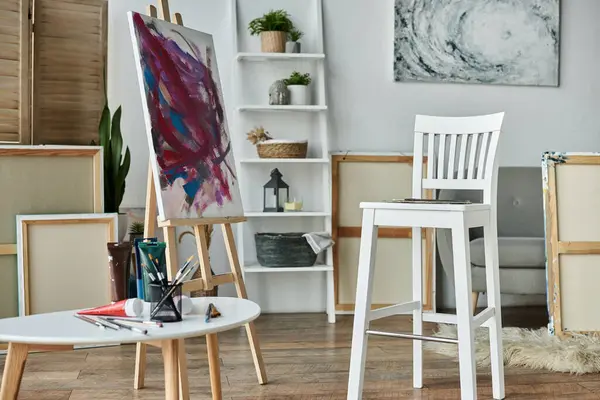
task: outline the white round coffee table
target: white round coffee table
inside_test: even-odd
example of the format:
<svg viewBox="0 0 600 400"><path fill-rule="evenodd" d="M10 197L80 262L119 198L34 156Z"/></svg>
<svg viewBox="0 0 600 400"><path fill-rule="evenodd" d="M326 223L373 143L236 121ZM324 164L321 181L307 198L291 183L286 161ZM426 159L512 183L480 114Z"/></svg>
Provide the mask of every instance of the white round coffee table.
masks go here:
<svg viewBox="0 0 600 400"><path fill-rule="evenodd" d="M167 400L177 400L179 396L179 340L192 337L207 336L211 382L220 381L220 375L217 333L242 326L260 316L260 306L246 299L220 297L193 298L193 313L183 316L183 322L165 323L163 328L148 328L148 336L124 329L116 330L102 329L73 317L75 311L70 311L4 319L0 319L0 342L9 342L9 347L0 392L0 400L16 400L28 352L46 346L75 345L108 345L117 343L158 342L162 350L165 372L165 396ZM205 323L205 312L211 302L222 315ZM220 398L221 394L213 393L213 398Z"/></svg>

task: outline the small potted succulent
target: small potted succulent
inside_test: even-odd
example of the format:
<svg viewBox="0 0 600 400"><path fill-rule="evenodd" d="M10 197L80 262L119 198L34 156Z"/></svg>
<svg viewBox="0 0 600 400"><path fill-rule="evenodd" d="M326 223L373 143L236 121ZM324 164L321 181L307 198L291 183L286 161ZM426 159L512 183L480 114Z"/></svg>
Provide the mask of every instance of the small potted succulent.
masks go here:
<svg viewBox="0 0 600 400"><path fill-rule="evenodd" d="M287 11L281 9L279 10L271 10L262 16L251 21L248 26L248 29L253 36L260 36L261 42L261 52L284 53L285 51L288 34L293 30L293 24Z"/></svg>
<svg viewBox="0 0 600 400"><path fill-rule="evenodd" d="M301 44L299 41L304 35L304 33L298 29L294 27L288 34L288 41L286 44L286 53L301 53Z"/></svg>
<svg viewBox="0 0 600 400"><path fill-rule="evenodd" d="M289 78L285 79L284 81L290 93L290 104L295 105L309 105L311 101L310 96L309 86L312 80L309 73L302 74L296 71L294 71Z"/></svg>
<svg viewBox="0 0 600 400"><path fill-rule="evenodd" d="M129 231L130 239L128 239L132 242L137 238L141 239L142 237L143 239L145 225L144 227L144 222L136 221L137 222L132 222L129 227Z"/></svg>

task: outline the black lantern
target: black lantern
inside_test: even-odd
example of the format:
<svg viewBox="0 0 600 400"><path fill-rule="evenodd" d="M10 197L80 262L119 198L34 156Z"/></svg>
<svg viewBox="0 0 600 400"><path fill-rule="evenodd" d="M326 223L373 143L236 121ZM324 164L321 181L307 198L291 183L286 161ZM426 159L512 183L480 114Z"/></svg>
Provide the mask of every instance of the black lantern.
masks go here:
<svg viewBox="0 0 600 400"><path fill-rule="evenodd" d="M285 203L289 201L289 185L282 180L282 175L277 168L272 170L270 175L271 177L270 181L264 185L263 210L265 212L283 212L284 210Z"/></svg>

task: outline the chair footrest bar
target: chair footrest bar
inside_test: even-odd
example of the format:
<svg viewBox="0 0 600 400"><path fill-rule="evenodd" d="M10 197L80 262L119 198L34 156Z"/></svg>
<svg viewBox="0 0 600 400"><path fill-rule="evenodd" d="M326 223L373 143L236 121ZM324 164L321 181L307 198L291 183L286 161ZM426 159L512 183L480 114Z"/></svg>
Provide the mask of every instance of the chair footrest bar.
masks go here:
<svg viewBox="0 0 600 400"><path fill-rule="evenodd" d="M455 314L437 313L424 313L422 317L424 322L432 322L437 323L452 324L456 325L457 323L457 317Z"/></svg>
<svg viewBox="0 0 600 400"><path fill-rule="evenodd" d="M417 340L426 341L438 342L445 343L458 344L458 339L442 337L434 337L418 335L388 332L381 331L367 330L366 333L370 335L390 337L397 338Z"/></svg>
<svg viewBox="0 0 600 400"><path fill-rule="evenodd" d="M421 303L418 301L411 301L413 302L408 302L394 305L373 310L369 312L369 321L373 321L379 319L391 316L402 314L408 314L413 312L421 307Z"/></svg>
<svg viewBox="0 0 600 400"><path fill-rule="evenodd" d="M484 323L495 316L495 308L493 307L488 307L476 315L473 319L473 327L476 328L486 324Z"/></svg>

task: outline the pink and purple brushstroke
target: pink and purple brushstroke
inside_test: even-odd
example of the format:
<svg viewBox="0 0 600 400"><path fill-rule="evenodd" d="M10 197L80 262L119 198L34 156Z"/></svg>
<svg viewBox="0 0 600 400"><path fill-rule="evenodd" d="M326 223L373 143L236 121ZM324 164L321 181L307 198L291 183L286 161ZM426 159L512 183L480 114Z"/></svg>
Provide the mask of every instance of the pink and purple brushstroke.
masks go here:
<svg viewBox="0 0 600 400"><path fill-rule="evenodd" d="M215 83L211 68L211 49L206 45L203 57L198 45L175 30L169 31L187 44L189 51L185 51L176 41L165 36L153 20L145 21L140 14L133 14L133 20L137 36L147 101L152 127L152 138L160 175L161 189L171 187L177 179L184 179L183 188L185 192L185 201L182 206L185 211L195 210L199 217L208 206L215 203L219 206L232 201L229 174L235 183L235 172L226 160L231 150L219 86Z"/></svg>

